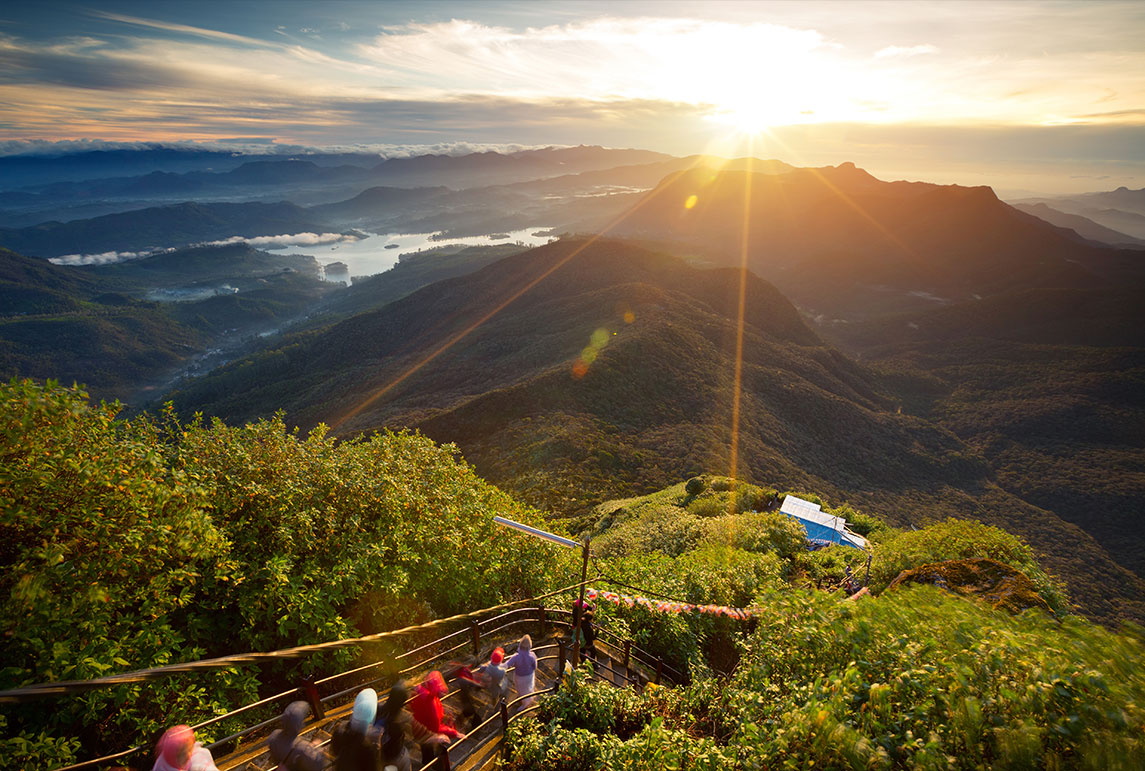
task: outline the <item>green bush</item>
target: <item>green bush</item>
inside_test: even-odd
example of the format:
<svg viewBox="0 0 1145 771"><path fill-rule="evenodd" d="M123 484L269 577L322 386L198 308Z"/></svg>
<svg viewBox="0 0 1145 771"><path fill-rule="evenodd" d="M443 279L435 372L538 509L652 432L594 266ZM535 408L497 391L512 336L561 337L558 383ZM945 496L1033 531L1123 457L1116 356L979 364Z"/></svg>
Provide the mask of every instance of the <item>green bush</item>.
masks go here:
<svg viewBox="0 0 1145 771"><path fill-rule="evenodd" d="M775 512L753 512L716 518L707 521L707 540L714 543L723 543L749 552L772 553L785 560L806 552L806 532L802 525L786 516Z"/></svg>
<svg viewBox="0 0 1145 771"><path fill-rule="evenodd" d="M685 491L688 496L697 496L705 490L705 485L704 480L700 477L693 477L686 482Z"/></svg>
<svg viewBox="0 0 1145 771"><path fill-rule="evenodd" d="M729 496L723 495L708 495L691 501L687 506L687 512L697 517L704 518L715 517L726 514L734 509L733 502Z"/></svg>
<svg viewBox="0 0 1145 771"><path fill-rule="evenodd" d="M970 520L949 519L916 531L900 531L874 547L870 583L872 591L881 591L904 570L915 568L925 564L949 560L976 558L990 558L1008 565L1026 574L1036 585L1040 594L1056 612L1068 611L1069 602L1064 588L1060 582L1046 573L1038 563L1031 548L1019 537L998 528Z"/></svg>
<svg viewBox="0 0 1145 771"><path fill-rule="evenodd" d="M724 492L734 490L736 486L736 481L730 477L718 476L712 478L710 482L710 489L716 492Z"/></svg>
<svg viewBox="0 0 1145 771"><path fill-rule="evenodd" d="M841 586L846 577L846 568L850 567L854 572L854 579L861 583L866 577L865 567L868 559L868 553L849 547L835 545L812 551L805 550L795 556L794 563L795 570L811 585L824 589L834 590Z"/></svg>
<svg viewBox="0 0 1145 771"><path fill-rule="evenodd" d="M61 679L87 679L128 670L231 653L269 650L342 638L541 593L555 584L556 555L539 541L494 527L494 513L540 524L540 516L485 483L447 447L417 435L388 433L360 440L336 441L320 429L304 437L287 430L280 417L236 428L219 422L180 424L172 414L121 420L118 405L93 405L74 389L15 380L0 386L0 619L0 689ZM9 733L43 752L64 755L73 750L56 736L86 736L83 756L125 747L174 722L194 723L257 699L261 686L282 686L297 673L266 667L263 684L250 669L224 670L96 691L59 701L50 709L4 708ZM307 659L301 667L324 673L349 661L350 652ZM218 738L233 726L217 724L204 731L204 739Z"/></svg>
<svg viewBox="0 0 1145 771"><path fill-rule="evenodd" d="M615 558L638 553L660 552L672 556L677 556L695 547L704 536L705 531L701 520L676 507L670 506L660 506L638 518L630 519L611 528L593 542L592 548L596 556L604 558Z"/></svg>
<svg viewBox="0 0 1145 771"><path fill-rule="evenodd" d="M1134 626L1116 634L1072 616L1060 622L1034 610L1016 617L956 598L929 586L850 603L818 591L778 590L761 598L759 622L744 644L742 663L728 680L700 679L685 687L648 689L641 697L626 695L614 701L603 686L584 683L558 707L546 706L545 720L519 720L506 738L506 767L518 771L564 768L590 769L869 768L966 770L987 768L1138 769L1145 766L1145 677L1139 663L1145 655L1145 630ZM609 732L620 714L640 714L641 726L623 740Z"/></svg>

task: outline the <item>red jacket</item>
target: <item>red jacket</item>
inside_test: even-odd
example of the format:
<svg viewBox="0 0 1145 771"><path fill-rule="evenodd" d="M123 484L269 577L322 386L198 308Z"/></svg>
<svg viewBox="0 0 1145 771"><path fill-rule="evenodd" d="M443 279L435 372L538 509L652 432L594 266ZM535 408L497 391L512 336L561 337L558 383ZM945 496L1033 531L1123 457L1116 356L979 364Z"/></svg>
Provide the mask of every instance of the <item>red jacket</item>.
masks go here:
<svg viewBox="0 0 1145 771"><path fill-rule="evenodd" d="M454 739L459 738L462 734L452 727L443 723L444 713L441 700L424 684L418 687L416 695L410 703L409 707L412 717L432 732L444 734Z"/></svg>

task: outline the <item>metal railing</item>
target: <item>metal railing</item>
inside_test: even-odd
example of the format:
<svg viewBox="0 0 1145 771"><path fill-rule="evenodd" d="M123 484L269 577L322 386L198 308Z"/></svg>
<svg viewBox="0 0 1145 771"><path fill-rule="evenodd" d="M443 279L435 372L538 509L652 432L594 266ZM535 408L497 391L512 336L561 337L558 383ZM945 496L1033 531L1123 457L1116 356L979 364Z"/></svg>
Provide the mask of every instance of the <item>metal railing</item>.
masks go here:
<svg viewBox="0 0 1145 771"><path fill-rule="evenodd" d="M351 694L420 671L428 671L436 664L466 648L471 648L471 656L480 657L483 643L522 625L539 624L542 632L552 628L571 629L572 611L538 605L511 609L482 620L471 620L468 625L396 655L349 669L264 698L193 725L195 731L278 703L283 706L294 700L306 700L311 706L311 722L301 733L310 733L332 723L338 715L326 716L327 708L345 711ZM647 681L659 682L665 674L674 682L684 682L684 675L652 655L602 628L597 639L620 654L622 669L615 668L616 659L606 655L609 664L596 664L629 684ZM270 732L280 719L281 710L276 714L206 745L213 752L232 747L220 760L223 771L229 771L258 756L247 757L232 765L226 765L226 755L235 755L240 743ZM558 649L555 655L538 656L538 661L557 661L554 686L518 697L506 706L511 707L527 698L552 692L558 688L568 653L563 642L536 647L534 653ZM450 753L458 751L462 742L455 742L427 766L448 771L453 762L462 762L487 745L486 741L473 746L451 762ZM76 771L118 761L148 749L145 744L124 751L68 766L57 771ZM321 694L322 687L388 665L390 671L365 679L355 678L352 684L325 695ZM510 716L505 712L498 740L511 720L536 709L535 705ZM496 712L471 730L471 734L486 728L496 720ZM638 665L655 673L650 676L639 673ZM470 638L454 644L455 639L466 635ZM458 693L455 688L444 698L448 699ZM431 622L426 628L438 627L441 622ZM419 654L427 654L415 661L409 660ZM415 632L420 628L410 627L406 632ZM469 617L479 615L482 611L474 611ZM486 610L501 610L504 605Z"/></svg>

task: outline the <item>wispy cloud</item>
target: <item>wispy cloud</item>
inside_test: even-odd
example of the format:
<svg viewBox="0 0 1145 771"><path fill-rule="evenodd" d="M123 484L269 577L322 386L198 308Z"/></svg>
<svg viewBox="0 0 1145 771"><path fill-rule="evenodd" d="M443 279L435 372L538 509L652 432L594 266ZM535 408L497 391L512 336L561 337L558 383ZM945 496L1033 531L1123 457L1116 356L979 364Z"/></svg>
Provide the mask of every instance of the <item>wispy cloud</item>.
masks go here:
<svg viewBox="0 0 1145 771"><path fill-rule="evenodd" d="M89 12L92 16L135 26L183 34L247 46L274 48L277 44L251 37L212 29L176 23L94 10Z"/></svg>
<svg viewBox="0 0 1145 771"><path fill-rule="evenodd" d="M94 254L71 254L53 258L49 258L49 262L57 265L70 266L93 266L113 264L153 256L157 254L173 252L172 248L166 249L155 249L136 251L112 251Z"/></svg>

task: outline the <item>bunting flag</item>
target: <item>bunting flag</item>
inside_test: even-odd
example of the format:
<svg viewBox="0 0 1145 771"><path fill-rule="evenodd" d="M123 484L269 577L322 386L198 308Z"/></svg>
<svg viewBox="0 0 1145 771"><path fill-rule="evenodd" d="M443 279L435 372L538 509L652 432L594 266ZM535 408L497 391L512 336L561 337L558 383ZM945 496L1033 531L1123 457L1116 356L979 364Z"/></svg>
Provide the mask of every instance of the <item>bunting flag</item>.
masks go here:
<svg viewBox="0 0 1145 771"><path fill-rule="evenodd" d="M712 615L720 615L739 620L746 620L756 614L752 609L738 608L715 605L701 605L664 600L651 600L646 597L622 595L614 592L598 590L587 586L585 592L587 600L602 600L630 608L638 606L650 611L673 613L697 612Z"/></svg>

